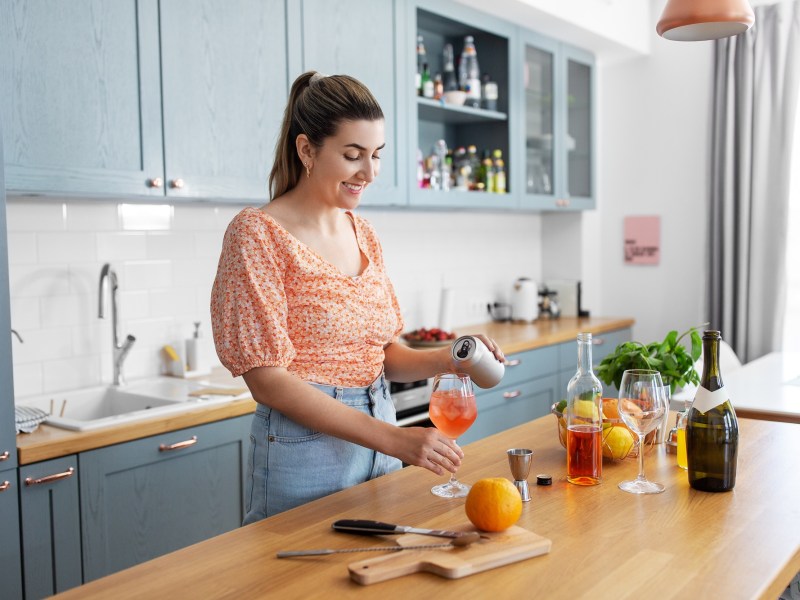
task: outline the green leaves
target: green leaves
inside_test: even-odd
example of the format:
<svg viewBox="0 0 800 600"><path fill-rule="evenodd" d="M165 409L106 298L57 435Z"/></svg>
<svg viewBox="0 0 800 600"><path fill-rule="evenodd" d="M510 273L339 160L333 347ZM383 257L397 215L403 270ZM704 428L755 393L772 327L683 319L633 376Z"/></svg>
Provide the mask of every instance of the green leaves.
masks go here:
<svg viewBox="0 0 800 600"><path fill-rule="evenodd" d="M674 393L675 389L690 383L699 384L700 377L694 368L694 362L700 357L702 350L701 337L697 328L693 327L679 336L676 330L671 330L661 342L653 342L646 345L633 341L618 345L614 352L604 358L596 370L597 377L607 385L613 384L619 389L624 371L631 369L651 369L659 371L665 384L670 386L670 392ZM687 351L681 341L686 335L690 336L691 350Z"/></svg>

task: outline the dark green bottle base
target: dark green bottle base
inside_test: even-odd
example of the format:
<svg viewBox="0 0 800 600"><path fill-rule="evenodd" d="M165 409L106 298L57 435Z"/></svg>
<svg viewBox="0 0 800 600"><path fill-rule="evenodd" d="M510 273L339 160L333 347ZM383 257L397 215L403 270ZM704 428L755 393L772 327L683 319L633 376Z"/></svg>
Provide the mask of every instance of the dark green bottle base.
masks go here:
<svg viewBox="0 0 800 600"><path fill-rule="evenodd" d="M733 490L734 484L730 482L727 482L712 478L700 478L690 482L690 486L696 490L708 492L727 492Z"/></svg>

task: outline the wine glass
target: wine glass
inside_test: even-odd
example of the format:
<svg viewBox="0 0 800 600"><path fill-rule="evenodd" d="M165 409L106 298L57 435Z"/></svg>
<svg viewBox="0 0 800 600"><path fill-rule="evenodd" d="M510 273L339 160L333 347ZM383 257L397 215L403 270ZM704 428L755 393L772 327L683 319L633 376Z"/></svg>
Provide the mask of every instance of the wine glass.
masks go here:
<svg viewBox="0 0 800 600"><path fill-rule="evenodd" d="M652 494L664 492L665 486L647 480L644 473L644 436L659 426L662 420L667 418L668 404L660 373L653 370L634 369L624 371L619 390L618 410L620 417L627 427L637 434L639 439L639 450L638 454L639 472L635 480L621 482L617 486L625 492L637 494Z"/></svg>
<svg viewBox="0 0 800 600"><path fill-rule="evenodd" d="M444 435L454 440L468 430L477 417L477 407L471 379L468 375L461 373L445 373L434 376L433 385L429 408L429 418ZM430 491L435 495L447 498L457 498L466 496L471 487L456 480L452 473L448 482L434 486Z"/></svg>

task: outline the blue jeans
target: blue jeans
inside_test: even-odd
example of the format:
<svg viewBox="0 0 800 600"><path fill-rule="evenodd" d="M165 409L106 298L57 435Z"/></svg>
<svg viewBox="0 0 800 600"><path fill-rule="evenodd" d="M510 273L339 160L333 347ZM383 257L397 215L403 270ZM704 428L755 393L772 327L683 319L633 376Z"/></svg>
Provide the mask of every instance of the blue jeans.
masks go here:
<svg viewBox="0 0 800 600"><path fill-rule="evenodd" d="M350 442L315 431L293 421L278 411L259 404L253 419L250 437L245 504L246 511L243 526L401 468L400 460ZM320 391L348 406L386 422L396 424L395 411L384 375L380 375L372 384L359 388L339 387L309 383Z"/></svg>

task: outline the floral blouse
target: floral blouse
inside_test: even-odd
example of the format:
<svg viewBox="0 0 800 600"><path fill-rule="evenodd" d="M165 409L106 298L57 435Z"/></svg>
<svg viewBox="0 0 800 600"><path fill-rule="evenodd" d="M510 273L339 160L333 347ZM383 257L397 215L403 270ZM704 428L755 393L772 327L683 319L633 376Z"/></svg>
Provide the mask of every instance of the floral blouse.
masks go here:
<svg viewBox="0 0 800 600"><path fill-rule="evenodd" d="M354 225L358 246L369 262L357 278L346 275L292 235L270 216L259 209L248 207L235 216L226 231L211 298L212 327L217 353L224 366L236 377L256 367L281 366L305 381L345 387L360 387L370 384L383 369L384 345L396 341L403 328L402 318L394 290L385 272L381 247L375 232L366 220L347 211Z"/></svg>

